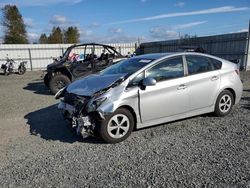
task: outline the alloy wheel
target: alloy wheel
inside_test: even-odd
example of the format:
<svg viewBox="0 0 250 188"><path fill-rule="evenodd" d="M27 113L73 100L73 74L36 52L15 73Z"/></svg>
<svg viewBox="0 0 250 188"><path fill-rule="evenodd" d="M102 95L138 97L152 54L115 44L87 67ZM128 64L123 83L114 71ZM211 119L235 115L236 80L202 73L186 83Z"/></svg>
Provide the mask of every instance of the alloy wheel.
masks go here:
<svg viewBox="0 0 250 188"><path fill-rule="evenodd" d="M120 138L126 135L129 130L130 124L129 120L127 116L123 114L116 114L109 120L107 128L109 136L113 138Z"/></svg>
<svg viewBox="0 0 250 188"><path fill-rule="evenodd" d="M219 108L222 113L227 113L231 108L232 104L232 100L230 96L226 94L222 96L219 102Z"/></svg>

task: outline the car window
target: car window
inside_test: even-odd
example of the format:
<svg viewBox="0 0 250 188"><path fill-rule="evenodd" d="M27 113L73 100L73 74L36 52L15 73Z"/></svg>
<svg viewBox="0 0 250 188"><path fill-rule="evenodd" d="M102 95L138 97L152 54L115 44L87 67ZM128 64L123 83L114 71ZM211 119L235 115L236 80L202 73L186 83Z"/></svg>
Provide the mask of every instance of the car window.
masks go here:
<svg viewBox="0 0 250 188"><path fill-rule="evenodd" d="M222 65L222 62L218 60L212 58L208 58L211 63L212 63L215 70L221 69Z"/></svg>
<svg viewBox="0 0 250 188"><path fill-rule="evenodd" d="M206 72L214 70L212 65L209 61L207 57L198 56L192 55L186 55L187 66L188 68L188 72L190 75Z"/></svg>
<svg viewBox="0 0 250 188"><path fill-rule="evenodd" d="M140 82L144 79L144 71L142 72L138 75L132 80L130 82L128 85L128 87L138 86Z"/></svg>
<svg viewBox="0 0 250 188"><path fill-rule="evenodd" d="M171 79L182 77L184 76L184 71L182 57L180 56L178 57L177 57L166 60L147 70L147 77L151 77L155 79L157 82L166 80Z"/></svg>
<svg viewBox="0 0 250 188"><path fill-rule="evenodd" d="M116 64L111 65L113 66L108 67L99 73L102 75L120 74L125 74L130 75L134 73L142 68L153 61L153 59L147 59L139 57L133 57L135 58L130 58L122 61Z"/></svg>

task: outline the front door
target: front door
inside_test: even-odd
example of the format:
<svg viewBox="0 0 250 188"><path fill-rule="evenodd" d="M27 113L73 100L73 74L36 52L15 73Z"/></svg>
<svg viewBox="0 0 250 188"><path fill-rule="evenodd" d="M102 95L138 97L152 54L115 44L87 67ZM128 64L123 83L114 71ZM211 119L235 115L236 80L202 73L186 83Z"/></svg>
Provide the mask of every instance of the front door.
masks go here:
<svg viewBox="0 0 250 188"><path fill-rule="evenodd" d="M140 107L142 122L144 123L152 120L171 116L175 115L182 114L188 111L189 97L188 90L188 86L186 83L186 79L184 75L184 68L182 59L182 55L174 58L167 59L150 68L146 72L146 77L150 77L154 78L157 82L155 86L149 86L144 90L140 90L139 95L140 93Z"/></svg>

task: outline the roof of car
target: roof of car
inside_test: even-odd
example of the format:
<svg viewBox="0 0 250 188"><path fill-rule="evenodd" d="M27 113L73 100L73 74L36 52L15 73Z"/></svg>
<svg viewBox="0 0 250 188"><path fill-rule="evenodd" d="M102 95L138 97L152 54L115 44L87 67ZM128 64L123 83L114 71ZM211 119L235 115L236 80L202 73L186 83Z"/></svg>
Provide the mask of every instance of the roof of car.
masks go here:
<svg viewBox="0 0 250 188"><path fill-rule="evenodd" d="M134 57L137 58L142 58L155 60L166 56L174 54L175 53L154 53L150 54L146 54L137 56Z"/></svg>
<svg viewBox="0 0 250 188"><path fill-rule="evenodd" d="M159 59L163 57L165 57L173 55L198 55L212 57L211 55L197 52L171 52L169 53L155 53L147 54L136 56L135 57L145 58L146 59L150 59L154 60ZM219 57L215 57L213 58L217 58Z"/></svg>

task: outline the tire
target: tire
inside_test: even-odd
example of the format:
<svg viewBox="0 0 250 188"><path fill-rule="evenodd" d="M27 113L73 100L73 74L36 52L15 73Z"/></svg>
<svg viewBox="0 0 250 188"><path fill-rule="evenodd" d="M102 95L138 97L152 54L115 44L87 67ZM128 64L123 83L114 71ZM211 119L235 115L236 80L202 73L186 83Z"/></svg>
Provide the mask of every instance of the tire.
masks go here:
<svg viewBox="0 0 250 188"><path fill-rule="evenodd" d="M231 111L234 103L234 99L235 100L233 95L229 90L225 90L221 92L218 97L216 101L214 114L217 116L224 116L228 115Z"/></svg>
<svg viewBox="0 0 250 188"><path fill-rule="evenodd" d="M124 141L126 139L130 136L131 133L134 128L134 119L132 114L128 110L123 108L118 108L114 113L110 115L103 121L99 122L99 123L97 126L98 135L107 143L112 143L112 144ZM122 125L118 125L118 127L116 122L115 124L115 119L118 123L120 120L120 124L123 120L125 121ZM119 131L119 135L116 135L117 131ZM111 127L112 129L112 130L110 129ZM128 126L123 126L126 125Z"/></svg>
<svg viewBox="0 0 250 188"><path fill-rule="evenodd" d="M23 75L26 71L26 68L24 67L22 67L18 69L18 73L19 75Z"/></svg>
<svg viewBox="0 0 250 188"><path fill-rule="evenodd" d="M49 83L49 87L52 93L55 94L61 89L66 86L70 83L71 83L70 79L67 76L60 73L56 74L51 78L51 79Z"/></svg>
<svg viewBox="0 0 250 188"><path fill-rule="evenodd" d="M4 75L7 76L8 76L8 71L7 73L6 69L4 69Z"/></svg>
<svg viewBox="0 0 250 188"><path fill-rule="evenodd" d="M46 73L43 79L44 81L45 86L49 88L49 77L48 73Z"/></svg>

